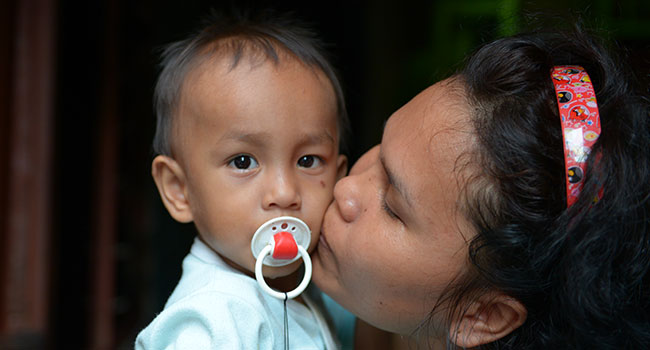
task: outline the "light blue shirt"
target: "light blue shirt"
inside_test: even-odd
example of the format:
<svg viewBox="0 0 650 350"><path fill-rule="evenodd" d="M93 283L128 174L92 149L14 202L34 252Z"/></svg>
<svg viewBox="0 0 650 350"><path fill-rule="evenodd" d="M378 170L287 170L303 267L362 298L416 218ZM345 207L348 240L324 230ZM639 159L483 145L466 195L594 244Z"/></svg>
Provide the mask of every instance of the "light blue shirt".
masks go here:
<svg viewBox="0 0 650 350"><path fill-rule="evenodd" d="M245 275L229 266L211 249L196 238L190 252L183 261L183 271L181 279L166 304L164 309L137 337L135 345L136 350L223 349L284 349L284 301L270 296L263 292L254 278ZM302 304L294 300L287 300L290 349L335 349L339 347L331 333L330 329L314 299L308 296L311 286L302 295L307 305Z"/></svg>

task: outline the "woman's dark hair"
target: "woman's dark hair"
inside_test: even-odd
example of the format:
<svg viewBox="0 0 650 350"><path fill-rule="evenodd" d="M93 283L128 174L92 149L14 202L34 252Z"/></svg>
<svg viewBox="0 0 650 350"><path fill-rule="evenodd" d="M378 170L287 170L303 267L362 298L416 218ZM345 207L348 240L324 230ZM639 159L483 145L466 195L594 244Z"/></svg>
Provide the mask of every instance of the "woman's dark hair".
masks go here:
<svg viewBox="0 0 650 350"><path fill-rule="evenodd" d="M465 188L461 206L477 232L469 247L470 271L460 283L451 288L447 296L457 307L453 312L462 314L462 302L484 290L498 290L518 300L526 307L528 315L524 324L503 339L481 347L487 349L644 349L650 345L650 119L648 99L635 91L633 76L624 70L628 67L613 58L602 44L584 30L578 29L555 33L539 32L501 39L485 45L475 52L457 76L466 89L477 139L476 147L471 151L474 173ZM593 83L600 113L602 132L589 157L584 187L577 202L568 209L566 201L563 139L554 88L550 76L551 68L558 65L580 65L586 69ZM594 204L593 199L602 188L603 198Z"/></svg>

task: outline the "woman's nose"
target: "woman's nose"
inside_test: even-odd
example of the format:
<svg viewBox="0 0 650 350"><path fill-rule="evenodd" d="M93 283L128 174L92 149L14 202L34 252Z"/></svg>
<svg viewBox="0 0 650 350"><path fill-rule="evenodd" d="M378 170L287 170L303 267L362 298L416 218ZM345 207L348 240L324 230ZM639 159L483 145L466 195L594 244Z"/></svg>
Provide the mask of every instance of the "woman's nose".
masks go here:
<svg viewBox="0 0 650 350"><path fill-rule="evenodd" d="M334 188L334 198L344 221L348 222L352 222L357 219L361 211L361 208L359 198L359 192L357 184L357 177L353 175L345 177L337 182Z"/></svg>
<svg viewBox="0 0 650 350"><path fill-rule="evenodd" d="M264 209L272 209L274 208L298 210L301 206L301 198L298 184L296 179L288 173L280 171L269 174L269 180L264 184L265 190L263 201L263 205Z"/></svg>
<svg viewBox="0 0 650 350"><path fill-rule="evenodd" d="M373 165L376 164L379 154L379 144L368 151L361 157L359 158L350 171L349 175L338 181L335 186L334 191L334 197L343 219L347 222L352 222L357 219L361 212L364 204L363 199L363 189L360 187L368 184L368 177L372 176Z"/></svg>

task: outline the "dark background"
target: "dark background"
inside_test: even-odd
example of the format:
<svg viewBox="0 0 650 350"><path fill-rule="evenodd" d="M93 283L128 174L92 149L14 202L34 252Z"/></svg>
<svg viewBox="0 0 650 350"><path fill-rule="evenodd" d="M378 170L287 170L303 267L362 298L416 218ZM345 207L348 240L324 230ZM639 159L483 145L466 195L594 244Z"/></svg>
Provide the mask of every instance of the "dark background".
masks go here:
<svg viewBox="0 0 650 350"><path fill-rule="evenodd" d="M151 100L157 69L157 50L164 44L181 39L196 28L197 20L210 9L237 6L269 7L292 12L312 25L327 44L342 78L353 129L349 158L353 161L380 139L384 120L421 90L449 74L469 51L482 42L519 31L529 23L528 14L541 11L554 16L584 17L587 23L624 48L647 91L650 55L650 4L646 1L572 1L569 8L565 1L460 0L450 1L220 1L35 0L31 1L4 1L0 7L1 38L0 140L0 229L2 233L2 303L0 307L0 348L33 349L94 349L131 348L136 334L160 311L180 274L180 263L194 236L193 226L175 223L162 206L150 175L151 145L155 122ZM29 119L38 95L50 103L40 112L44 119ZM42 47L47 56L20 55L31 47ZM36 88L32 90L20 88L25 80ZM26 158L25 154L39 154L41 161ZM38 65L44 66L49 75L42 75ZM22 169L23 161L33 166ZM21 127L26 119L27 131Z"/></svg>

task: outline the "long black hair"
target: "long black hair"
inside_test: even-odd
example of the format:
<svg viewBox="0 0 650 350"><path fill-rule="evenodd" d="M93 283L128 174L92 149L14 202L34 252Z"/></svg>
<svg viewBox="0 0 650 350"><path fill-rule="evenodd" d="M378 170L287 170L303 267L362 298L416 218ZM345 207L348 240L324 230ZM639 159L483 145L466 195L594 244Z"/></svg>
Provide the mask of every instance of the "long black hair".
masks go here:
<svg viewBox="0 0 650 350"><path fill-rule="evenodd" d="M478 170L466 185L461 206L477 232L469 247L470 272L463 281L449 290L448 298L456 303L455 312L461 314L463 301L478 291L496 289L519 300L527 308L528 316L524 324L503 339L481 347L487 349L642 349L650 346L650 111L648 99L636 91L633 74L608 52L605 45L580 27L570 31L524 34L497 40L483 46L471 56L457 76L464 86L473 111L471 118L478 140L476 148L471 150L471 158ZM594 85L600 114L602 132L589 157L584 186L577 202L567 209L562 131L555 94L550 75L551 69L558 65L580 65L586 69ZM595 203L594 198L602 188L603 198Z"/></svg>

